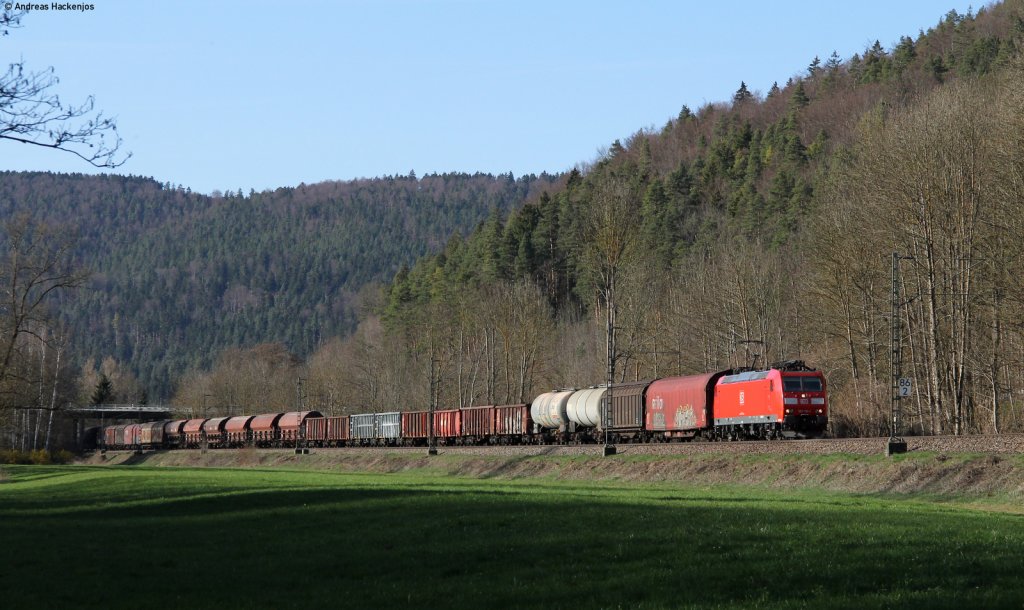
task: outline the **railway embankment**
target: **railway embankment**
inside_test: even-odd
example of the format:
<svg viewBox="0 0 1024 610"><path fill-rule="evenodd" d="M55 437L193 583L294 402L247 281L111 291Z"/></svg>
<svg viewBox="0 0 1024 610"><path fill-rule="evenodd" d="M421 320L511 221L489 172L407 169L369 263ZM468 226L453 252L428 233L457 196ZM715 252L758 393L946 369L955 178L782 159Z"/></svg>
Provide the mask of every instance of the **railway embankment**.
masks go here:
<svg viewBox="0 0 1024 610"><path fill-rule="evenodd" d="M776 443L764 451L754 444L732 443L683 448L620 446L617 456L601 457L599 447L510 447L506 448L440 447L438 455L428 456L425 448L373 448L311 449L309 454L298 454L292 449L257 449L194 451L118 452L96 453L82 460L85 465L289 469L335 472L399 473L494 479L578 480L696 486L728 486L784 490L805 489L844 493L926 497L984 504L998 509L1024 513L1024 453L1001 451L942 451L914 449L903 455L887 457L880 451L869 452L843 451L833 452L795 451L800 445L790 442L788 452L774 449L787 443Z"/></svg>

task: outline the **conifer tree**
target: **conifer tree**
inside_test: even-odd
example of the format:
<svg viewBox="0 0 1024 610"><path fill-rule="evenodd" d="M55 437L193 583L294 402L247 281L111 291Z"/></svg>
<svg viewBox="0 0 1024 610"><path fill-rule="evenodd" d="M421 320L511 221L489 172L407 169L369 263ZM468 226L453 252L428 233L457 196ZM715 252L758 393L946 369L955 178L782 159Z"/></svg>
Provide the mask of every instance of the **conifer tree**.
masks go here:
<svg viewBox="0 0 1024 610"><path fill-rule="evenodd" d="M802 109L809 104L810 100L806 93L802 79L801 81L797 81L796 86L790 100L791 109L796 110Z"/></svg>
<svg viewBox="0 0 1024 610"><path fill-rule="evenodd" d="M107 403L111 399L113 392L112 383L105 373L100 372L100 378L90 399L92 405L99 405Z"/></svg>
<svg viewBox="0 0 1024 610"><path fill-rule="evenodd" d="M738 105L750 100L753 98L753 94L749 91L745 83L742 80L739 88L736 92L733 97L733 103Z"/></svg>

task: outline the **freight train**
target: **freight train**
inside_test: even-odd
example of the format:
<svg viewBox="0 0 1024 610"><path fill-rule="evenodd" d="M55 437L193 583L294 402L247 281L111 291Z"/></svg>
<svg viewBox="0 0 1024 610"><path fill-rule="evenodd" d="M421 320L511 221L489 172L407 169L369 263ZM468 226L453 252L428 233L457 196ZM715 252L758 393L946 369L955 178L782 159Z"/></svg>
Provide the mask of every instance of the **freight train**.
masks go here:
<svg viewBox="0 0 1024 610"><path fill-rule="evenodd" d="M647 381L555 390L538 395L531 404L476 406L450 409L358 414L331 417L309 411L189 419L109 426L102 429L98 441L103 449L146 449L329 446L424 446L432 435L438 445L559 444L657 442L689 440L726 440L771 439L822 436L829 422L825 375L799 361L787 361L764 370L734 369L699 375L670 377Z"/></svg>

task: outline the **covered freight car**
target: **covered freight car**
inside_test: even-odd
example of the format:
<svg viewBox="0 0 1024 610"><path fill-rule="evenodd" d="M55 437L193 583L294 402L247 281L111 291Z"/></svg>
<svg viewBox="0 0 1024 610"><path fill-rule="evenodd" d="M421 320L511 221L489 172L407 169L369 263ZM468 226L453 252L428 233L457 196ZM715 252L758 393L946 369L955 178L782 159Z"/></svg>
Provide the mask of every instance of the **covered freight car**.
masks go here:
<svg viewBox="0 0 1024 610"><path fill-rule="evenodd" d="M218 417L209 419L203 423L202 430L208 445L212 447L219 447L226 446L226 434L225 425L230 418L226 417Z"/></svg>
<svg viewBox="0 0 1024 610"><path fill-rule="evenodd" d="M186 421L182 429L184 437L184 446L191 448L195 448L199 447L202 440L203 425L207 420L207 418L194 418Z"/></svg>
<svg viewBox="0 0 1024 610"><path fill-rule="evenodd" d="M182 419L175 420L165 423L164 428L164 445L169 448L175 448L184 445L184 435L183 428L187 420Z"/></svg>
<svg viewBox="0 0 1024 610"><path fill-rule="evenodd" d="M162 448L164 445L164 428L167 422L162 421L150 422L140 424L139 446L143 449L149 449Z"/></svg>
<svg viewBox="0 0 1024 610"><path fill-rule="evenodd" d="M318 411L299 411L295 412L289 412L282 415L278 422L278 426L280 433L280 441L284 443L294 443L300 441L304 432L304 424L308 418L320 418L324 416Z"/></svg>
<svg viewBox="0 0 1024 610"><path fill-rule="evenodd" d="M612 384L609 430L614 434L615 442L626 441L643 441L644 407L644 399L645 391L652 382L650 380Z"/></svg>
<svg viewBox="0 0 1024 610"><path fill-rule="evenodd" d="M243 415L229 418L224 424L225 442L225 446L230 447L241 447L250 443L250 427L254 416Z"/></svg>
<svg viewBox="0 0 1024 610"><path fill-rule="evenodd" d="M264 447L269 447L279 442L280 436L279 434L278 423L284 413L268 413L254 416L250 423L250 429L252 442L257 446Z"/></svg>
<svg viewBox="0 0 1024 610"><path fill-rule="evenodd" d="M699 435L709 426L716 382L729 371L698 375L664 378L652 382L647 390L645 400L646 407L645 428L654 439L691 438Z"/></svg>
<svg viewBox="0 0 1024 610"><path fill-rule="evenodd" d="M141 424L127 424L124 429L124 437L123 446L129 449L138 449L140 445L141 429Z"/></svg>

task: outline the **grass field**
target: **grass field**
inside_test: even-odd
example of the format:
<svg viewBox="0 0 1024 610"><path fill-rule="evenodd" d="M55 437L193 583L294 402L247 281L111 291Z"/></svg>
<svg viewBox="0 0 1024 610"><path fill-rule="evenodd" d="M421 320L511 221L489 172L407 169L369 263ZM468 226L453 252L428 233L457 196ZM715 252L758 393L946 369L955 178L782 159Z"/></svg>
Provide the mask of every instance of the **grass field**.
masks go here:
<svg viewBox="0 0 1024 610"><path fill-rule="evenodd" d="M7 466L0 487L0 602L4 608L135 608L262 607L343 608L420 607L496 608L517 607L572 608L1024 608L1024 517L915 500L736 487L711 489L662 485L479 480L423 475L365 475L285 471L61 466Z"/></svg>

